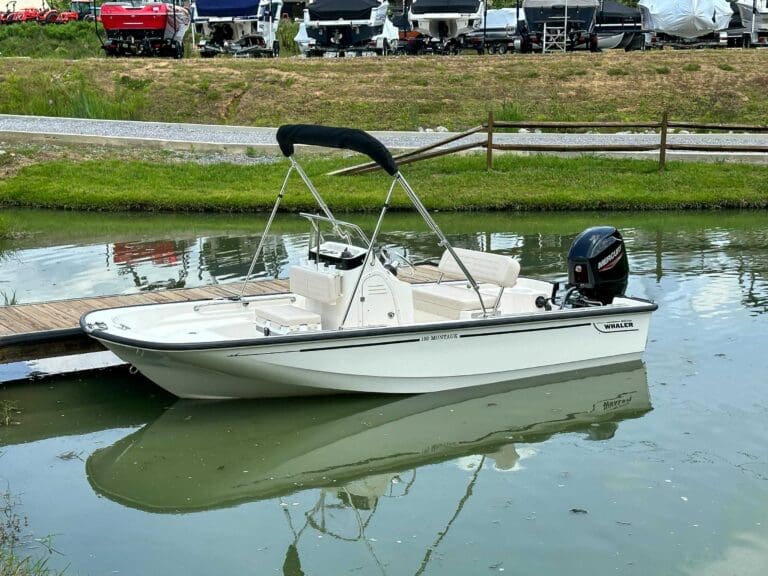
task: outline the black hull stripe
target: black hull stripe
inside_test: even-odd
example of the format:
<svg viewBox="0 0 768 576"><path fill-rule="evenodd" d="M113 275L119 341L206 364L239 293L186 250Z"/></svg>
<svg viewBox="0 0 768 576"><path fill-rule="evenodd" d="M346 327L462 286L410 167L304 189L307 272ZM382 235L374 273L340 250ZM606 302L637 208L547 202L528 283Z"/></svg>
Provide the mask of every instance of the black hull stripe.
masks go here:
<svg viewBox="0 0 768 576"><path fill-rule="evenodd" d="M537 328L491 332L487 332L475 334L465 334L459 335L459 338L467 338L487 336L520 333L524 333L542 331L556 330L589 326L592 324L590 323L582 323L578 324L574 324L561 326L556 326Z"/></svg>

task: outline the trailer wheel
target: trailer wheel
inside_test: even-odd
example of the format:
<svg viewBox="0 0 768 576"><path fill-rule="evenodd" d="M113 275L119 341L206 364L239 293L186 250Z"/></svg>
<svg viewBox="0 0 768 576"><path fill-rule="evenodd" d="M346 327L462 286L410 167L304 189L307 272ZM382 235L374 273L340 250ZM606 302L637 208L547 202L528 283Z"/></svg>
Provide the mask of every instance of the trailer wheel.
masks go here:
<svg viewBox="0 0 768 576"><path fill-rule="evenodd" d="M742 37L742 47L746 49L748 49L752 47L752 39L751 34L744 34Z"/></svg>
<svg viewBox="0 0 768 576"><path fill-rule="evenodd" d="M173 58L176 59L182 59L184 55L184 47L182 43L176 43L173 49Z"/></svg>
<svg viewBox="0 0 768 576"><path fill-rule="evenodd" d="M508 49L506 44L503 44L503 43L498 46L498 54L502 55L506 54Z"/></svg>
<svg viewBox="0 0 768 576"><path fill-rule="evenodd" d="M279 57L280 50L279 41L275 40L273 43L272 50L272 56L276 58Z"/></svg>

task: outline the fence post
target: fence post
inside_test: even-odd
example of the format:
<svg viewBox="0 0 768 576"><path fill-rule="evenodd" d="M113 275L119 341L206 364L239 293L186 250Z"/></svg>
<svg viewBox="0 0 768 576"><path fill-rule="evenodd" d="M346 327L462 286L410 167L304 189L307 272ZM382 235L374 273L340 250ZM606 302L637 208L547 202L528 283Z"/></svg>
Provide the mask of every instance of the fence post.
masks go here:
<svg viewBox="0 0 768 576"><path fill-rule="evenodd" d="M486 147L487 153L486 157L487 171L491 171L493 168L493 139L494 121L493 112L492 110L488 112L487 132L487 136Z"/></svg>
<svg viewBox="0 0 768 576"><path fill-rule="evenodd" d="M666 152L667 144L668 118L668 111L664 110L661 123L660 145L659 156L659 171L664 171L665 169Z"/></svg>

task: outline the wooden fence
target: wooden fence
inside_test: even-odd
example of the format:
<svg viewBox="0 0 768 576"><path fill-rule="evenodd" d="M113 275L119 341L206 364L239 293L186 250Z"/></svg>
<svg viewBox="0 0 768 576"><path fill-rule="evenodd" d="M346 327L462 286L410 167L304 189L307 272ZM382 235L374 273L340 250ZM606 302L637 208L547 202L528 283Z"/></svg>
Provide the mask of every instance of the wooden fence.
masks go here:
<svg viewBox="0 0 768 576"><path fill-rule="evenodd" d="M659 151L659 171L665 170L667 150L698 152L745 153L759 153L768 154L768 146L733 146L698 144L677 144L668 142L669 129L686 129L706 131L725 131L759 133L768 133L768 126L713 124L669 121L667 112L663 113L661 120L657 122L540 122L518 121L495 121L491 111L486 123L427 146L393 156L399 164L406 164L477 148L486 148L486 166L489 171L493 168L493 151L556 152L640 152ZM630 144L605 145L503 144L494 142L494 136L500 129L543 129L554 132L570 130L624 129L650 129L658 131L659 143L634 145ZM377 170L378 164L370 162L332 172L331 175L359 174ZM446 147L476 134L484 134L484 139Z"/></svg>

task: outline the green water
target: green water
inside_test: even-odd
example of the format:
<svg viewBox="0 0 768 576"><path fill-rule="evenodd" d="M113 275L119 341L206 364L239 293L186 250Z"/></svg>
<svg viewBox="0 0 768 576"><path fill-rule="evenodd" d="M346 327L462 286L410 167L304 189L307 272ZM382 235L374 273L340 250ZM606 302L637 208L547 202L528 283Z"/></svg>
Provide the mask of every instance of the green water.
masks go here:
<svg viewBox="0 0 768 576"><path fill-rule="evenodd" d="M18 512L26 518L30 554L48 554L32 539L52 535L51 564L72 574L516 574L599 574L763 575L768 565L768 359L765 353L768 298L768 219L761 212L708 214L436 215L456 243L520 255L524 272L556 278L564 268L566 251L574 235L591 224L611 222L623 229L633 269L629 292L658 302L643 363L553 380L540 379L481 391L406 397L354 397L214 404L177 401L142 379L121 370L7 386L0 390L0 401L12 401L21 412L10 415L18 424L0 428L0 484L19 497ZM123 285L128 261L147 283L128 281L126 289L139 290L162 278L176 278L186 258L188 285L219 275L240 278L248 265L247 249L259 239L248 235L264 218L154 218L43 215L19 212L15 219L30 232L6 248L0 264L0 289L13 289L30 302L58 292L68 296ZM386 235L393 244L415 244L417 255L435 254L426 236L409 217L395 217ZM271 274L278 274L302 246L302 228L281 223Z"/></svg>

